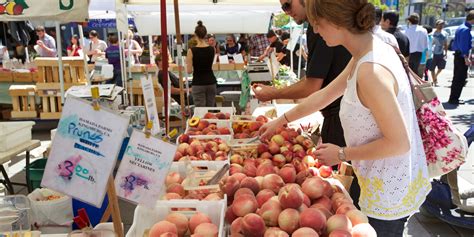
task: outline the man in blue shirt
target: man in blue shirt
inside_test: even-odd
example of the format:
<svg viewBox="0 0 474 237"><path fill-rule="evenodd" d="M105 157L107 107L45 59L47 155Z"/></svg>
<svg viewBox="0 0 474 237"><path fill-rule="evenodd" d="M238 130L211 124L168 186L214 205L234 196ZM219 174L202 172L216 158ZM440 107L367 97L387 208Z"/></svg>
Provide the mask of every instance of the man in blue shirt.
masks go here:
<svg viewBox="0 0 474 237"><path fill-rule="evenodd" d="M455 37L452 46L454 52L454 70L450 96L448 103L453 104L463 104L464 102L459 100L461 93L466 81L468 68L471 64L470 55L470 51L472 46L472 42L471 28L474 23L474 10L471 10L466 17L465 23L459 26L455 33Z"/></svg>

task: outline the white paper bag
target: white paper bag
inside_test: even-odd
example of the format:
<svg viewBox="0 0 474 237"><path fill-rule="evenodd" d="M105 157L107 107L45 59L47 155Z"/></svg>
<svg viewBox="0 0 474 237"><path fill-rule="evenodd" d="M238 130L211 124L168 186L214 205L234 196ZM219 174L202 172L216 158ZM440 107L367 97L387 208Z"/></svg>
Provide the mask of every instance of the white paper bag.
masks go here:
<svg viewBox="0 0 474 237"><path fill-rule="evenodd" d="M48 189L36 189L28 196L31 206L31 222L34 228L40 229L43 234L64 233L70 232L71 230L73 215L72 199L68 196L58 193ZM49 195L60 196L60 199L46 200Z"/></svg>

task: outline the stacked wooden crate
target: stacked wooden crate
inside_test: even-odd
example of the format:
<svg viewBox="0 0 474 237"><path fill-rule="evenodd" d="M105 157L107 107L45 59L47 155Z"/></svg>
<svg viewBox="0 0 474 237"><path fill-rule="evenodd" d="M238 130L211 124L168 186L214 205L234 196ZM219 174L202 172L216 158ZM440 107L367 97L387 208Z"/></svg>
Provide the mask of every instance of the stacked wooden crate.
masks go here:
<svg viewBox="0 0 474 237"><path fill-rule="evenodd" d="M12 104L13 108L11 113L11 117L16 119L33 118L37 118L38 114L36 103L36 85L12 85L9 89L9 93L12 99Z"/></svg>

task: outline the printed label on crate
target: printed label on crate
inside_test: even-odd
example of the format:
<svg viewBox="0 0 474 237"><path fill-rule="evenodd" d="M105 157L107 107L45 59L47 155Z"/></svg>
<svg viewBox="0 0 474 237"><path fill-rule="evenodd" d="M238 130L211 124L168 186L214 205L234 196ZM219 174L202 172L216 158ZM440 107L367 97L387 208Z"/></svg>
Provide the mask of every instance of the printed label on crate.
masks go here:
<svg viewBox="0 0 474 237"><path fill-rule="evenodd" d="M146 138L145 134L135 129L125 150L124 156L116 176L115 181L116 190L118 196L130 201L152 207L154 207L156 201L160 199L164 185L166 177L173 161L174 154L176 154L177 146L165 142L155 137Z"/></svg>
<svg viewBox="0 0 474 237"><path fill-rule="evenodd" d="M142 76L141 78L141 82L142 88L148 119L149 121L153 121L153 126L151 132L153 136L157 135L160 131L160 127L158 114L157 110L155 97L152 76L152 74L147 74L146 76Z"/></svg>
<svg viewBox="0 0 474 237"><path fill-rule="evenodd" d="M90 102L85 101L69 95L64 106L61 118L59 122L56 134L52 143L51 152L45 170L41 185L61 193L63 193L91 204L100 208L105 195L107 183L112 171L128 125L128 120L107 110L102 108L98 111L94 110Z"/></svg>

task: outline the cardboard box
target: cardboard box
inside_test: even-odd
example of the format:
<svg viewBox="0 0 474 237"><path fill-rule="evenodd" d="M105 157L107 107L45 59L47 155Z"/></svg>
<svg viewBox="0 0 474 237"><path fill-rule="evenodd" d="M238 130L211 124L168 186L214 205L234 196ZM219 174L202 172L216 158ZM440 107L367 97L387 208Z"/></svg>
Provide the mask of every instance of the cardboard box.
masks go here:
<svg viewBox="0 0 474 237"><path fill-rule="evenodd" d="M235 70L245 70L245 66L246 67L244 63L235 63Z"/></svg>
<svg viewBox="0 0 474 237"><path fill-rule="evenodd" d="M230 71L235 70L235 64L231 63L232 64L219 64L219 71Z"/></svg>
<svg viewBox="0 0 474 237"><path fill-rule="evenodd" d="M13 80L13 73L10 71L0 71L0 82L12 82Z"/></svg>

